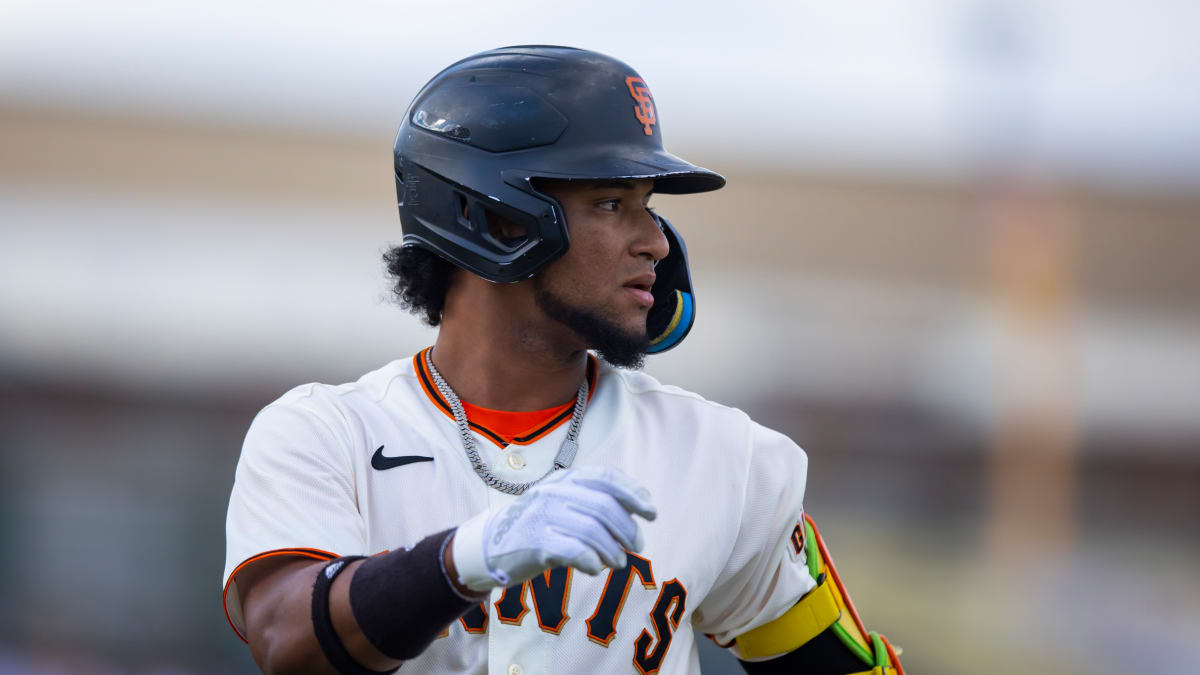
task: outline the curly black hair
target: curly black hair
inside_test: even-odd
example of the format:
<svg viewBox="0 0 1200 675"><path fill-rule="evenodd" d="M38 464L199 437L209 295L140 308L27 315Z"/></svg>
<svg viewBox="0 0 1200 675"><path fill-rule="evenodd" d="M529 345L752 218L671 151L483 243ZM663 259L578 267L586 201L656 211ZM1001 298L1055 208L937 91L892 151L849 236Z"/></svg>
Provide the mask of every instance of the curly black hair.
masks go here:
<svg viewBox="0 0 1200 675"><path fill-rule="evenodd" d="M396 301L404 308L417 315L429 326L436 326L440 324L445 303L446 291L455 266L431 251L414 246L400 246L391 248L383 254L388 276L394 279L392 291Z"/></svg>

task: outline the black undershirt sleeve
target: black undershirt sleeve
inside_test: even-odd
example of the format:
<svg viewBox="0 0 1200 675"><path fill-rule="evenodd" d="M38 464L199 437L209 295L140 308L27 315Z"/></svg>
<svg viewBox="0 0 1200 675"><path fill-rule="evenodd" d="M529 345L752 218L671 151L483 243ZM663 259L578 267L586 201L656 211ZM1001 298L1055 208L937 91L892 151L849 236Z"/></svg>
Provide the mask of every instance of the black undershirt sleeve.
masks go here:
<svg viewBox="0 0 1200 675"><path fill-rule="evenodd" d="M369 558L356 569L349 590L350 605L354 616L365 637L383 654L395 659L408 660L421 654L444 628L478 602L460 597L451 586L442 565L442 549L453 530L447 530L425 538L408 550L395 551Z"/></svg>
<svg viewBox="0 0 1200 675"><path fill-rule="evenodd" d="M800 647L788 653L766 661L751 662L741 661L744 670L751 675L846 675L852 673L858 673L871 669L859 659L843 644L831 627Z"/></svg>

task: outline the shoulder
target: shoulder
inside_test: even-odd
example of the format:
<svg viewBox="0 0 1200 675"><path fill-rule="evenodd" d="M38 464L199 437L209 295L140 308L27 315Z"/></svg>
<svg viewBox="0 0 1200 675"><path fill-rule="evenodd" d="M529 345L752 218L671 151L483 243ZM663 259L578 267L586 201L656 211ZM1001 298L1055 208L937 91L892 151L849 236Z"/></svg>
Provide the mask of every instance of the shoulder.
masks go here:
<svg viewBox="0 0 1200 675"><path fill-rule="evenodd" d="M408 405L418 388L410 359L396 360L365 374L354 382L335 384L312 382L294 387L264 407L253 420L248 438L265 433L272 435L315 435L333 439L345 444L352 444L354 439L360 436L366 420L377 419L385 405Z"/></svg>
<svg viewBox="0 0 1200 675"><path fill-rule="evenodd" d="M664 384L645 372L620 370L602 363L601 375L606 378L604 382L620 391L633 407L645 410L652 416L672 426L682 423L703 429L704 435L714 435L729 441L740 441L747 450L747 458L767 466L776 466L781 462L798 466L802 472L807 464L807 458L803 450L789 437L757 422L742 410L710 400L699 394L673 385Z"/></svg>
<svg viewBox="0 0 1200 675"><path fill-rule="evenodd" d="M354 382L335 384L312 382L296 386L265 407L262 412L278 407L302 410L319 415L337 415L351 409L378 404L389 397L397 386L404 388L415 386L416 380L410 358L396 360L365 374Z"/></svg>
<svg viewBox="0 0 1200 675"><path fill-rule="evenodd" d="M645 372L616 369L604 363L601 370L602 386L612 388L614 396L620 400L627 419L635 419L642 431L655 428L660 429L674 438L692 437L697 445L691 447L716 446L723 453L733 452L750 460L758 452L804 454L788 437L758 423L742 410L710 400L699 394L674 385L665 384Z"/></svg>
<svg viewBox="0 0 1200 675"><path fill-rule="evenodd" d="M751 423L750 418L741 410L712 401L699 394L674 385L664 384L654 377L642 371L630 371L615 368L601 361L600 374L604 383L617 389L620 395L628 397L634 405L659 407L687 413L729 420L739 420L747 424Z"/></svg>

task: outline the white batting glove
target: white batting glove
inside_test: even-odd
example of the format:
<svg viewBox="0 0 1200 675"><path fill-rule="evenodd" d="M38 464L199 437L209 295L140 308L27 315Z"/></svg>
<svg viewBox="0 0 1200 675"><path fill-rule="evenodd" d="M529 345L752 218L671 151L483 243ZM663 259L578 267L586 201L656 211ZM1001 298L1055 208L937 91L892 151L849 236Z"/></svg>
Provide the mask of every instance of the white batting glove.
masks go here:
<svg viewBox="0 0 1200 675"><path fill-rule="evenodd" d="M651 520L656 518L656 510L649 500L649 492L616 468L583 467L555 472L506 507L486 510L459 526L453 540L453 559L461 583L473 591L483 592L496 587L520 583L550 568L567 565L594 576L606 567L623 568L627 562L624 550L640 551L643 545L642 534L632 514Z"/></svg>

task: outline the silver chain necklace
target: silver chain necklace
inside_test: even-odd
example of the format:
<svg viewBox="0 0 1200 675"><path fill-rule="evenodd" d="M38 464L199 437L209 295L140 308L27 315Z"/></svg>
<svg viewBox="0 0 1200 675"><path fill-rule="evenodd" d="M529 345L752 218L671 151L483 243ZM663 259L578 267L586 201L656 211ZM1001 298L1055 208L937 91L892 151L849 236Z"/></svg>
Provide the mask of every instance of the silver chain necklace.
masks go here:
<svg viewBox="0 0 1200 675"><path fill-rule="evenodd" d="M424 360L436 387L449 404L460 433L461 440L470 464L479 477L490 487L507 494L520 495L555 471L567 468L571 465L578 450L577 439L588 399L589 385L586 375L578 390L570 423L567 433L554 460L553 467L540 477L532 481L521 483L510 482L494 475L480 456L461 401L433 365L431 357L432 349L425 351Z"/></svg>

